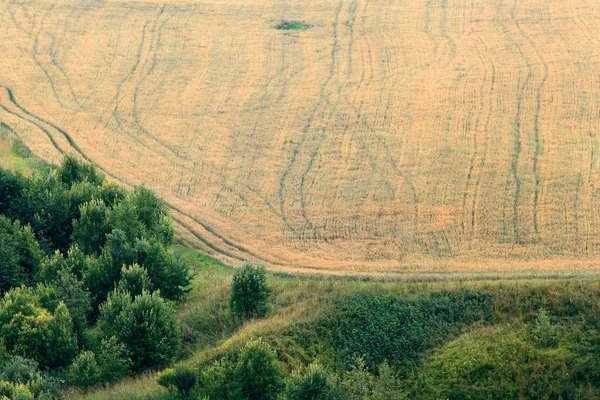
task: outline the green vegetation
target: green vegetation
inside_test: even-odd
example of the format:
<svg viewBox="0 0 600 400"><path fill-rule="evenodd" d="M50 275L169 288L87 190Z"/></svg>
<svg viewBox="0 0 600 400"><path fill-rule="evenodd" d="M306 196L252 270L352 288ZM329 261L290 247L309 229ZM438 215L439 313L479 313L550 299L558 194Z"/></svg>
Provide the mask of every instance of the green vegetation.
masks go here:
<svg viewBox="0 0 600 400"><path fill-rule="evenodd" d="M0 361L0 395L11 398L53 399L59 397L56 380L80 387L88 387L116 380L134 372L168 365L179 353L181 344L180 325L173 302L179 300L188 290L192 278L188 265L172 251L173 231L165 206L150 190L140 187L128 192L109 182L95 168L67 156L59 168L42 170L30 177L0 169Z"/></svg>
<svg viewBox="0 0 600 400"><path fill-rule="evenodd" d="M177 366L172 369L167 369L158 374L158 378L157 380L160 385L169 389L174 389L182 395L182 396L187 397L192 389L196 384L196 372L190 368L185 366Z"/></svg>
<svg viewBox="0 0 600 400"><path fill-rule="evenodd" d="M276 25L276 29L281 30L292 30L294 31L305 30L309 28L309 25L301 21L291 21L283 20L278 24Z"/></svg>

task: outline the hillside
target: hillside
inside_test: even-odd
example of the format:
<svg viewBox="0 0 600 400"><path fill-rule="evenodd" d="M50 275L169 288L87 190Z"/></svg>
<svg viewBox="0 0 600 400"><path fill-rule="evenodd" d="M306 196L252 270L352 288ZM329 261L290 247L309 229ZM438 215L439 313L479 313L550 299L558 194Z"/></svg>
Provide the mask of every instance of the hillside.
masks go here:
<svg viewBox="0 0 600 400"><path fill-rule="evenodd" d="M205 2L59 1L35 0L0 4L0 117L39 158L56 163L64 153L76 152L125 185L144 183L167 201L188 243L231 264L257 258L280 270L310 269L330 273L384 273L436 275L460 271L508 271L515 274L594 274L600 252L598 125L598 63L600 6L585 0L509 2L443 0L380 2L357 0L291 2L215 0ZM303 21L307 30L276 30L281 21Z"/></svg>

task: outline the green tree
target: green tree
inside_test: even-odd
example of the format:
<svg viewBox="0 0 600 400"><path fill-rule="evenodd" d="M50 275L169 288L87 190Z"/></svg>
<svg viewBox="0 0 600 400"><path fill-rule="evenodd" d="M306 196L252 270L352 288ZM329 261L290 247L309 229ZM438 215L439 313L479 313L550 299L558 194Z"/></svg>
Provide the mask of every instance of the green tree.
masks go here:
<svg viewBox="0 0 600 400"><path fill-rule="evenodd" d="M87 181L96 185L99 186L103 183L105 179L103 175L97 171L95 165L83 162L79 160L73 155L66 155L63 160L57 172L60 181L70 188L74 183Z"/></svg>
<svg viewBox="0 0 600 400"><path fill-rule="evenodd" d="M163 244L155 240L138 239L135 244L136 262L147 269L149 279L154 290L160 290L162 296L171 300L176 300L182 297L188 290L191 279L189 267L185 262L166 249Z"/></svg>
<svg viewBox="0 0 600 400"><path fill-rule="evenodd" d="M181 343L181 329L174 309L156 292L150 294L146 292L134 298L128 293L123 293L115 291L109 297L106 303L102 305L100 309L99 326L105 338L116 337L119 342L124 343L132 359L132 370L137 371L151 367L159 367L167 365L173 360L178 353Z"/></svg>
<svg viewBox="0 0 600 400"><path fill-rule="evenodd" d="M164 245L171 245L173 238L173 230L168 215L165 203L156 196L155 193L143 186L134 187L133 193L130 194L130 199L135 208L138 219L144 226L149 235L157 239Z"/></svg>
<svg viewBox="0 0 600 400"><path fill-rule="evenodd" d="M129 292L133 297L141 294L145 291L150 291L151 285L148 275L148 272L145 268L141 267L137 264L134 264L128 267L123 266L121 273L121 278L117 287L118 291Z"/></svg>
<svg viewBox="0 0 600 400"><path fill-rule="evenodd" d="M78 355L70 366L68 371L68 375L70 383L77 386L88 387L96 385L100 382L100 369L94 353L90 351L84 351Z"/></svg>
<svg viewBox="0 0 600 400"><path fill-rule="evenodd" d="M8 219L0 215L0 272L0 294L7 291L11 288L23 285L31 285L34 281L40 267L43 254L29 226L22 227L18 221L13 223Z"/></svg>
<svg viewBox="0 0 600 400"><path fill-rule="evenodd" d="M72 240L78 244L82 251L87 254L99 255L106 242L106 236L110 231L110 227L107 222L106 217L108 209L102 200L91 199L92 200L80 206L80 217L72 221L73 229Z"/></svg>
<svg viewBox="0 0 600 400"><path fill-rule="evenodd" d="M229 394L231 399L236 400L263 400L276 399L278 395L284 386L283 374L279 363L269 345L259 339L257 340L248 342L241 353L234 371L233 378Z"/></svg>
<svg viewBox="0 0 600 400"><path fill-rule="evenodd" d="M0 168L0 213L5 215L12 219L18 219L23 211L25 205L24 194L30 184L30 181L20 173L16 173Z"/></svg>
<svg viewBox="0 0 600 400"><path fill-rule="evenodd" d="M247 318L256 318L263 317L267 314L268 308L268 300L271 294L271 289L267 283L266 267L260 265L256 265L246 262L241 268L235 271L231 287L230 300L230 305L233 312Z"/></svg>

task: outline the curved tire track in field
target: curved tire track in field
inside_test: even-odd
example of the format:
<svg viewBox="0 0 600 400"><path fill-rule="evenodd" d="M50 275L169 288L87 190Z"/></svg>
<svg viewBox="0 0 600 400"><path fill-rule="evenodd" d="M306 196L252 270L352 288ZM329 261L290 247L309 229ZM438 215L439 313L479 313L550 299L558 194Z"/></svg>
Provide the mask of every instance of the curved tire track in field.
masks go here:
<svg viewBox="0 0 600 400"><path fill-rule="evenodd" d="M535 184L534 188L533 209L533 225L535 236L539 235L538 218L538 203L540 194L541 178L539 172L539 158L542 154L543 150L540 140L539 120L541 109L541 97L548 75L548 67L535 44L523 31L515 17L515 11L517 4L516 0L512 10L511 15L520 33L530 44L542 68L542 79L536 90L536 104L534 114L534 136L535 148L533 158L533 171Z"/></svg>

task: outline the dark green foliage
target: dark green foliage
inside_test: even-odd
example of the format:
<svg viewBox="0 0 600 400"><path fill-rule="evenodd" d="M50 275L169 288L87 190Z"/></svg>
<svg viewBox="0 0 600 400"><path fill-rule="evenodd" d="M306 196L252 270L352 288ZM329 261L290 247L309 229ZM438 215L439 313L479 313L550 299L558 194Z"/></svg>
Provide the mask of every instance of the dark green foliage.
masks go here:
<svg viewBox="0 0 600 400"><path fill-rule="evenodd" d="M146 268L148 272L148 276L153 290L160 290L162 296L171 300L176 300L180 298L187 292L191 277L189 266L178 257L174 255L172 251L167 250L161 243L156 240L149 240L141 239L136 241L134 249L135 253L135 263Z"/></svg>
<svg viewBox="0 0 600 400"><path fill-rule="evenodd" d="M345 399L344 393L338 387L338 383L335 377L326 370L323 366L318 363L312 363L304 373L295 373L287 380L285 394L282 396L284 400L328 400Z"/></svg>
<svg viewBox="0 0 600 400"><path fill-rule="evenodd" d="M173 229L167 217L167 213L165 203L161 200L150 190L143 186L135 187L130 197L132 203L136 210L137 218L142 224L147 232L151 232L151 235L147 235L155 238L163 244L171 244L173 240Z"/></svg>
<svg viewBox="0 0 600 400"><path fill-rule="evenodd" d="M184 396L187 397L192 389L196 384L196 374L194 370L185 366L177 366L171 369L167 369L159 373L157 380L160 385L168 389L175 390Z"/></svg>
<svg viewBox="0 0 600 400"><path fill-rule="evenodd" d="M369 368L375 368L387 359L391 364L410 368L414 367L425 353L459 332L460 328L476 321L483 321L488 318L492 308L492 299L490 295L466 290L454 292L442 292L410 299L397 295L380 295L368 292L359 292L349 298L340 301L325 322L326 329L331 332L333 342L343 358L349 360L356 356L363 356Z"/></svg>
<svg viewBox="0 0 600 400"><path fill-rule="evenodd" d="M98 255L106 242L106 236L110 231L110 227L106 220L106 216L108 209L102 200L93 199L83 204L80 208L80 214L79 218L72 221L73 231L72 237L74 242L76 242L85 254L91 254Z"/></svg>
<svg viewBox="0 0 600 400"><path fill-rule="evenodd" d="M99 325L104 337L109 338L114 336L117 340L125 345L131 357L133 370L137 371L150 367L159 367L168 365L178 353L181 343L181 337L180 326L174 309L157 292L150 294L146 292L132 299L129 293L114 292L101 307L99 321Z"/></svg>
<svg viewBox="0 0 600 400"><path fill-rule="evenodd" d="M129 292L133 297L141 294L145 291L150 291L151 285L148 276L148 272L145 268L141 267L137 264L133 264L132 266L126 267L124 266L121 271L121 279L117 287L118 290L124 292Z"/></svg>
<svg viewBox="0 0 600 400"><path fill-rule="evenodd" d="M110 337L110 338L102 340L100 350L97 358L100 369L100 382L106 383L115 381L128 375L131 369L131 360L129 357L126 346L118 341L115 337Z"/></svg>
<svg viewBox="0 0 600 400"><path fill-rule="evenodd" d="M18 221L13 223L8 219L0 215L0 272L0 295L11 288L23 285L32 285L39 270L43 253L42 253L33 233L29 226L22 227Z"/></svg>
<svg viewBox="0 0 600 400"><path fill-rule="evenodd" d="M1 169L0 167L0 214L3 214L12 219L14 219L18 217L25 206L24 194L31 182L21 174Z"/></svg>
<svg viewBox="0 0 600 400"><path fill-rule="evenodd" d="M29 223L36 234L42 248L48 253L52 253L57 249L63 252L67 252L71 239L71 223L79 206L73 203L69 190L60 182L55 173L51 173L41 174L35 177L24 194L25 204L18 217L25 223Z"/></svg>
<svg viewBox="0 0 600 400"><path fill-rule="evenodd" d="M127 355L125 346L113 337L107 340L102 340L100 351L98 355L90 351L84 351L77 357L69 367L67 375L71 384L76 386L87 387L95 386L100 383L109 383L128 375L131 366L131 362Z"/></svg>
<svg viewBox="0 0 600 400"><path fill-rule="evenodd" d="M246 262L241 268L235 271L231 286L230 305L233 312L246 318L258 318L263 317L267 314L268 308L268 300L271 294L271 289L267 283L266 267L260 265L256 265Z"/></svg>
<svg viewBox="0 0 600 400"><path fill-rule="evenodd" d="M14 394L14 389L22 385L26 387L28 391L38 399L44 399L53 400L59 398L60 386L56 380L52 378L46 373L39 370L38 365L35 361L18 356L13 356L1 365L0 363L0 399L2 394L11 398ZM3 386L2 382L6 383Z"/></svg>
<svg viewBox="0 0 600 400"><path fill-rule="evenodd" d="M233 375L233 379L229 391L229 398L233 400L263 400L276 399L279 393L284 387L283 373L274 353L269 346L260 339L248 342L239 356Z"/></svg>
<svg viewBox="0 0 600 400"><path fill-rule="evenodd" d="M15 355L0 365L0 380L12 383L21 383L25 384L35 380L39 377L40 373L38 366L38 363L33 360L24 358L20 356Z"/></svg>
<svg viewBox="0 0 600 400"><path fill-rule="evenodd" d="M77 279L75 275L67 268L58 271L58 275L56 279L48 283L55 292L57 302L63 302L69 310L73 323L74 329L80 339L82 338L84 331L87 326L88 317L92 311L89 291L85 287L83 282Z"/></svg>

